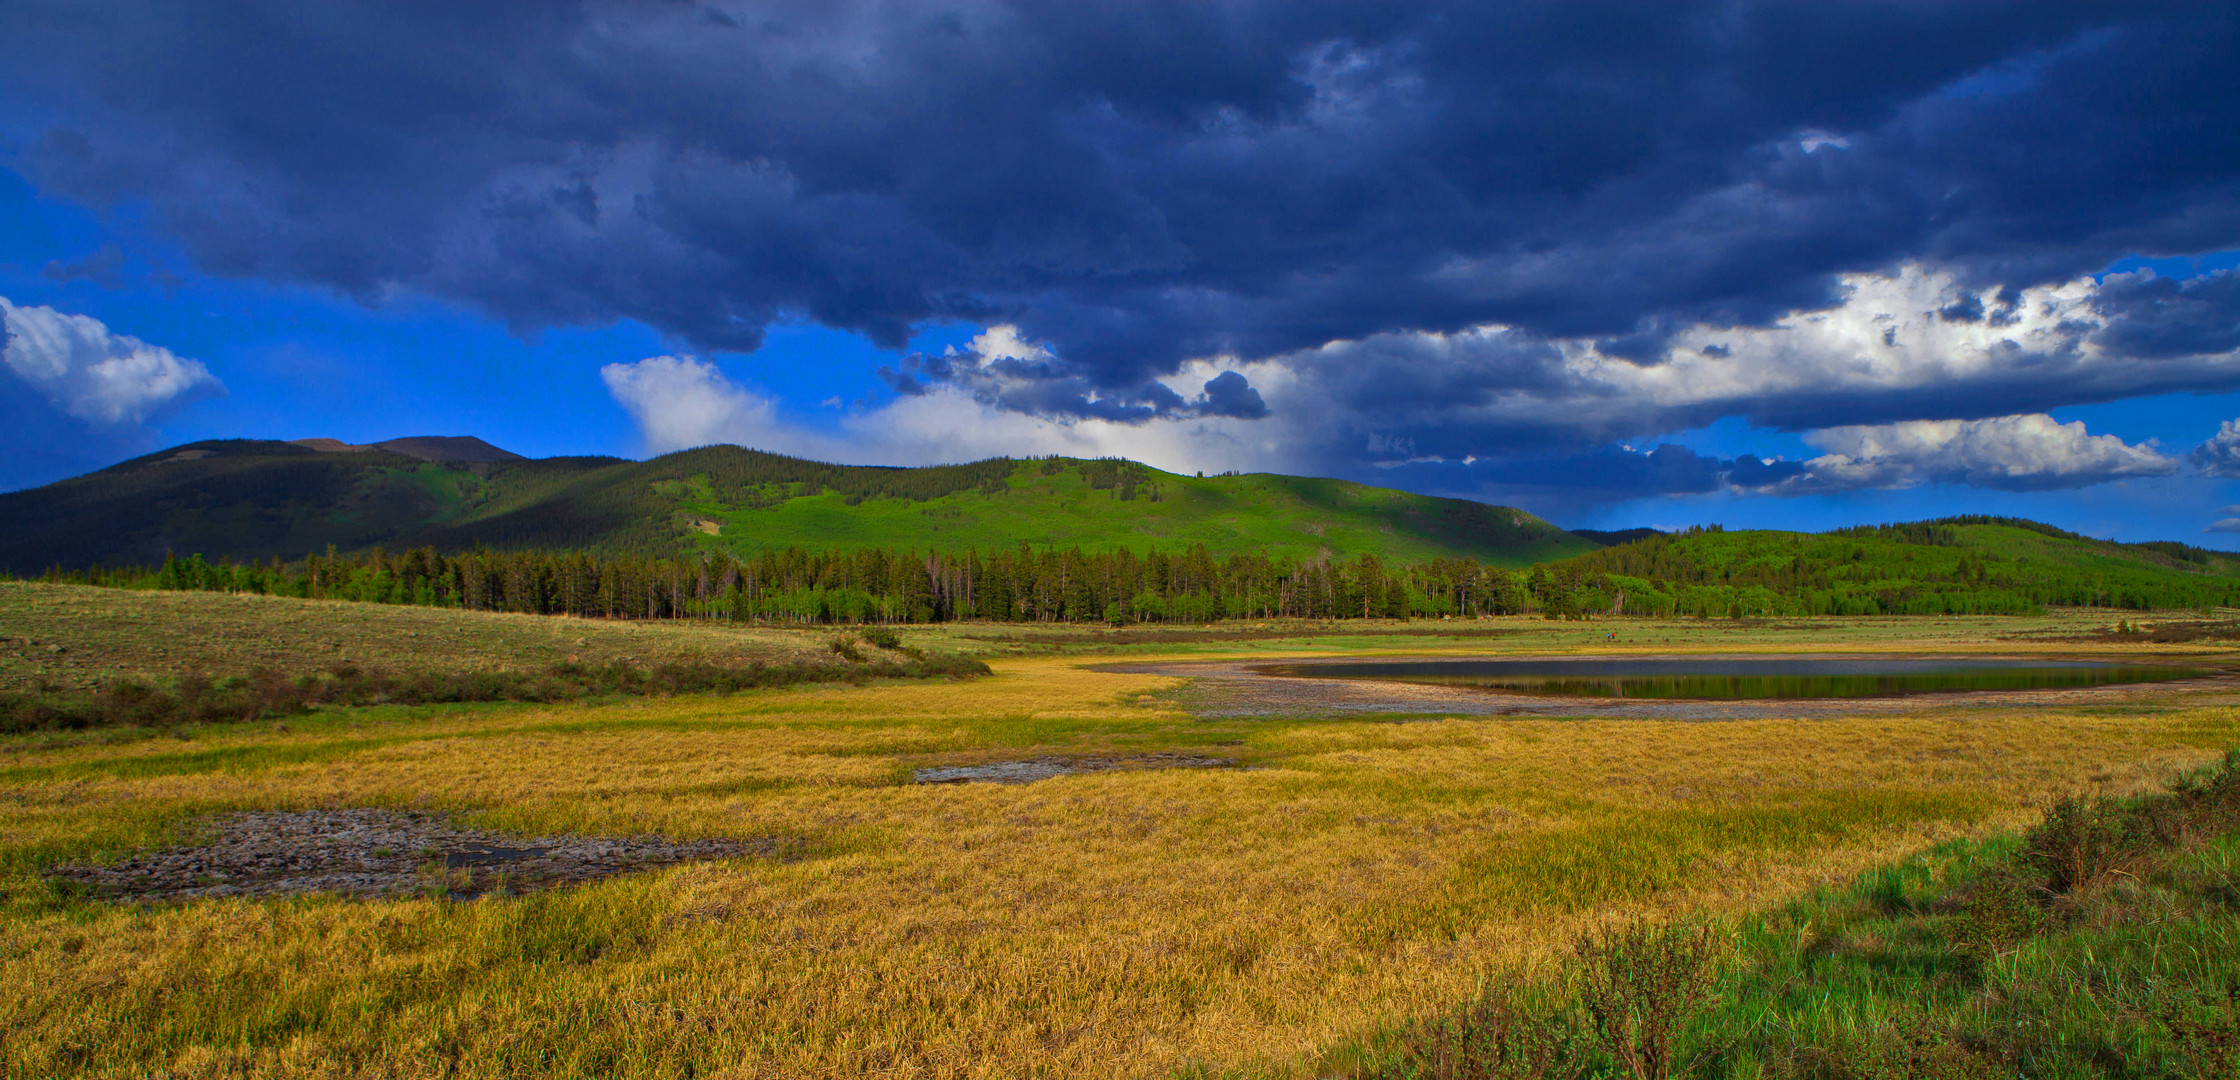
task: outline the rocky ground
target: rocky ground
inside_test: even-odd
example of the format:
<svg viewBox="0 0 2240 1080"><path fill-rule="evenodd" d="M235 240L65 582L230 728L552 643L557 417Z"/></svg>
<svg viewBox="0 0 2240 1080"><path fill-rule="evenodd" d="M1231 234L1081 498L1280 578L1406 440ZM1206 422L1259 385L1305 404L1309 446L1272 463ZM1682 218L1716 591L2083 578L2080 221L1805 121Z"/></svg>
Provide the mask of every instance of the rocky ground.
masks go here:
<svg viewBox="0 0 2240 1080"><path fill-rule="evenodd" d="M621 873L693 861L774 854L775 842L675 841L654 837L519 836L456 828L439 816L366 808L234 814L208 820L208 844L138 853L112 865L65 865L50 872L53 880L92 896L120 899L187 899L230 896L249 897L328 892L362 897L415 894L466 898L490 892L515 893L576 884Z"/></svg>

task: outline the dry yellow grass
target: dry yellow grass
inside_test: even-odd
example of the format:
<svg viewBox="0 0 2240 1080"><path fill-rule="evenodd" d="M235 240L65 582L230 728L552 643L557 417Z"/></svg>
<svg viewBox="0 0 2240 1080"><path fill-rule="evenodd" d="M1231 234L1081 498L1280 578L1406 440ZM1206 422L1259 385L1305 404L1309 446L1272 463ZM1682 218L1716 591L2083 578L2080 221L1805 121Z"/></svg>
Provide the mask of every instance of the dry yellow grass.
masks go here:
<svg viewBox="0 0 2240 1080"><path fill-rule="evenodd" d="M1530 970L1588 921L1639 906L1726 910L1765 903L1945 838L2011 826L2051 793L2083 785L2130 789L2240 742L2240 712L2172 691L2162 709L1931 712L1708 723L1486 719L1421 722L1198 720L1156 704L1172 679L1086 670L1079 659L1019 658L974 683L808 689L613 705L365 712L112 746L24 747L0 760L0 1015L10 1075L150 1076L1149 1077L1187 1068L1299 1077L1313 1055L1397 1019L1443 1009L1492 972ZM484 827L788 839L799 858L699 865L523 899L222 901L132 909L58 900L35 875L37 865L150 843L209 810L370 803L458 810ZM912 764L1176 748L1238 756L1252 768L1096 773L1019 786L901 784Z"/></svg>

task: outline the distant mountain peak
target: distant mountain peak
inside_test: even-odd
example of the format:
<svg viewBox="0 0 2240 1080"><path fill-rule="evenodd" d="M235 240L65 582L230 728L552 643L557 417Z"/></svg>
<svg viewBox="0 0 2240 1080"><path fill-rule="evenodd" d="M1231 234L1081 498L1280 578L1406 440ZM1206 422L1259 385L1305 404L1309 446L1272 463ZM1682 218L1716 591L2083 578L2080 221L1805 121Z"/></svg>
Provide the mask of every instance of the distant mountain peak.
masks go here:
<svg viewBox="0 0 2240 1080"><path fill-rule="evenodd" d="M497 462L526 460L523 456L497 447L473 436L415 436L359 445L348 444L334 438L310 438L290 440L291 444L322 452L336 453L380 450L433 462Z"/></svg>

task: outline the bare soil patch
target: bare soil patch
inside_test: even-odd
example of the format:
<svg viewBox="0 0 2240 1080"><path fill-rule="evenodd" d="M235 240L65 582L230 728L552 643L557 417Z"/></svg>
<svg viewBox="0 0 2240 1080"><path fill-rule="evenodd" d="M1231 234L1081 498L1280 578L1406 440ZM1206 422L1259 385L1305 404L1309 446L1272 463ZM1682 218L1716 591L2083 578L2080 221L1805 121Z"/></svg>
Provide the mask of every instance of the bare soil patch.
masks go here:
<svg viewBox="0 0 2240 1080"><path fill-rule="evenodd" d="M331 892L360 897L414 894L469 898L487 893L513 894L578 884L618 874L696 861L776 854L777 842L677 841L656 837L521 836L457 828L438 816L367 808L234 814L209 819L210 841L203 845L142 852L110 865L66 865L52 870L50 877L94 897L129 900L273 896Z"/></svg>

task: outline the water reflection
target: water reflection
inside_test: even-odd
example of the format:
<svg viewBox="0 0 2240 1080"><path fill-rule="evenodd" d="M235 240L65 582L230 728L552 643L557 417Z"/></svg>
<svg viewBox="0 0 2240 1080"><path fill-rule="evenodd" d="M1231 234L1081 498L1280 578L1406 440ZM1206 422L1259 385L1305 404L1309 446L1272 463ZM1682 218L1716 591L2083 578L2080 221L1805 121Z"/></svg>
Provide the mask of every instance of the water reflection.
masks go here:
<svg viewBox="0 0 2240 1080"><path fill-rule="evenodd" d="M2065 689L2197 677L2207 672L2190 668L2081 661L1880 658L1874 659L1759 658L1755 659L1545 659L1303 663L1253 667L1260 674L1300 677L1378 680L1456 686L1532 694L1662 699L1719 699L1847 698L1964 691Z"/></svg>

